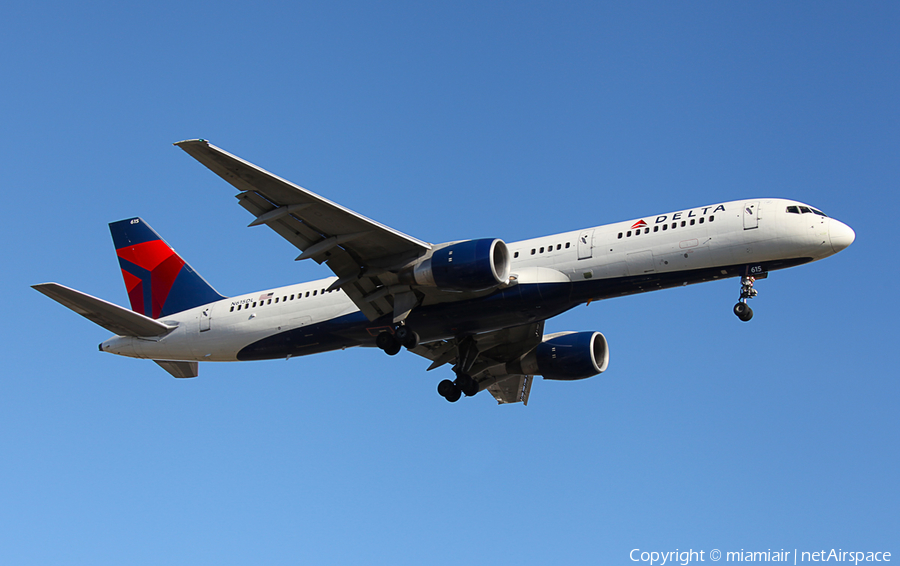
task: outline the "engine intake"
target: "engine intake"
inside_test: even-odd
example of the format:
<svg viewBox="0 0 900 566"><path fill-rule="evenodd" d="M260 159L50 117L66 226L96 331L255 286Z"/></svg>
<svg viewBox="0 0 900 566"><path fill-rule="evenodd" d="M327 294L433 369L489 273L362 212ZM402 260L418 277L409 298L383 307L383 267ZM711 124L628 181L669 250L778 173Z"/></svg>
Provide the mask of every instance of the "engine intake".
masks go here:
<svg viewBox="0 0 900 566"><path fill-rule="evenodd" d="M607 369L609 361L609 351L607 339L599 332L570 332L548 336L545 340L518 362L507 364L507 373L513 374L540 375L549 380L576 380L588 378L599 374Z"/></svg>
<svg viewBox="0 0 900 566"><path fill-rule="evenodd" d="M477 291L491 288L508 282L510 269L510 254L504 242L498 239L477 239L451 244L435 250L430 257L399 274L401 283L465 291Z"/></svg>

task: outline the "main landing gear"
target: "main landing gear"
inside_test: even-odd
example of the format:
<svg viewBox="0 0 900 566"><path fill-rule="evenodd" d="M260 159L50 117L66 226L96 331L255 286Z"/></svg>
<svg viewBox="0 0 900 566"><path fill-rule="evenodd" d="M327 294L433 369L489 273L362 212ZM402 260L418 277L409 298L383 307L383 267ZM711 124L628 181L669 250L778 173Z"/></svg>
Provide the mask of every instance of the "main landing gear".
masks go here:
<svg viewBox="0 0 900 566"><path fill-rule="evenodd" d="M474 396L479 392L480 387L477 381L466 373L457 373L457 378L452 381L448 379L442 380L438 385L437 392L449 402L455 402L460 399L462 394L469 396Z"/></svg>
<svg viewBox="0 0 900 566"><path fill-rule="evenodd" d="M735 315L742 321L747 322L753 317L753 312L746 300L758 296L758 291L753 288L755 278L751 276L743 276L741 280L741 290L739 302L735 305L733 310Z"/></svg>
<svg viewBox="0 0 900 566"><path fill-rule="evenodd" d="M404 347L411 349L415 348L419 342L419 335L404 324L397 327L393 332L385 330L378 334L376 338L376 345L386 353L392 356L397 354Z"/></svg>
<svg viewBox="0 0 900 566"><path fill-rule="evenodd" d="M456 379L452 381L448 379L441 381L437 388L439 394L451 403L459 400L462 394L469 396L475 396L480 390L480 386L477 380L470 376L469 373L478 355L478 351L475 339L470 336L460 340L457 349L458 353L457 362L453 369L456 374Z"/></svg>

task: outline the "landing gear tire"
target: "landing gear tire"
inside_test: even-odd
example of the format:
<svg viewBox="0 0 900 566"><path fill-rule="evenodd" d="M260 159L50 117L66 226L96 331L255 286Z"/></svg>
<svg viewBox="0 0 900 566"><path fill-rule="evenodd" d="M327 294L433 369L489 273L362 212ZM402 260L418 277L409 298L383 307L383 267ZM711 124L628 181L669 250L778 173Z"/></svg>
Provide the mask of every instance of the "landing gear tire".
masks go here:
<svg viewBox="0 0 900 566"><path fill-rule="evenodd" d="M443 380L438 385L438 393L448 401L452 403L458 401L461 396L461 391L452 380Z"/></svg>
<svg viewBox="0 0 900 566"><path fill-rule="evenodd" d="M387 354L392 356L397 354L402 347L399 341L389 332L383 330L376 338L376 346L383 350Z"/></svg>
<svg viewBox="0 0 900 566"><path fill-rule="evenodd" d="M738 302L734 307L734 314L742 321L746 322L752 319L753 315L753 311L746 303L742 302Z"/></svg>
<svg viewBox="0 0 900 566"><path fill-rule="evenodd" d="M376 346L381 349L385 350L391 346L394 341L393 337L390 333L386 331L381 331L376 338Z"/></svg>
<svg viewBox="0 0 900 566"><path fill-rule="evenodd" d="M460 390L467 396L473 396L477 394L479 390L479 386L476 380L475 380L469 375L461 373L458 376L455 383L459 390Z"/></svg>
<svg viewBox="0 0 900 566"><path fill-rule="evenodd" d="M404 325L399 327L395 333L396 340L404 347L408 349L412 349L419 345L419 337L417 333L413 331L408 327Z"/></svg>

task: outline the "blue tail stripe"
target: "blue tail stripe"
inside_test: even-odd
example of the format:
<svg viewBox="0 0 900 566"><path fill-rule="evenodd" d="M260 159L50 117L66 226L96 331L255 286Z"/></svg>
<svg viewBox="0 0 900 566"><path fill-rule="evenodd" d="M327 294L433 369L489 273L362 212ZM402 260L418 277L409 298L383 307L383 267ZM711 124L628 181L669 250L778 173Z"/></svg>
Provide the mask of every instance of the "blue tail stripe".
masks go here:
<svg viewBox="0 0 900 566"><path fill-rule="evenodd" d="M164 305L160 316L166 316L192 308L214 302L225 298L208 285L189 265L185 264L175 280Z"/></svg>

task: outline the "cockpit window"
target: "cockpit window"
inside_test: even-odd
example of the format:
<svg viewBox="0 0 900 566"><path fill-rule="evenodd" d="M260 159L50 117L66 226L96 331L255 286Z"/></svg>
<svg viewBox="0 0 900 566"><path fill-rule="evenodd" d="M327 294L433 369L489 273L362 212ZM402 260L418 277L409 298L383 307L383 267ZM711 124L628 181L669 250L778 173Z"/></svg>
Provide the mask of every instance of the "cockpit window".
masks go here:
<svg viewBox="0 0 900 566"><path fill-rule="evenodd" d="M802 213L804 214L809 213L813 213L820 216L827 217L827 215L819 210L805 206L786 206L786 213L798 214Z"/></svg>

